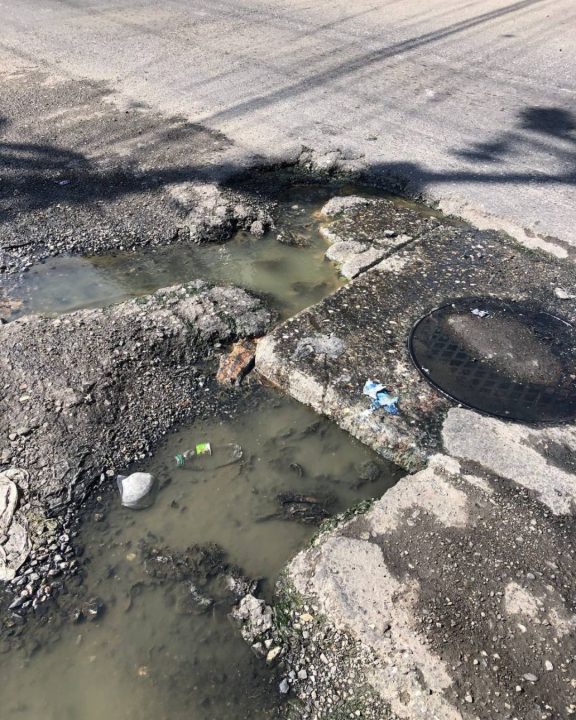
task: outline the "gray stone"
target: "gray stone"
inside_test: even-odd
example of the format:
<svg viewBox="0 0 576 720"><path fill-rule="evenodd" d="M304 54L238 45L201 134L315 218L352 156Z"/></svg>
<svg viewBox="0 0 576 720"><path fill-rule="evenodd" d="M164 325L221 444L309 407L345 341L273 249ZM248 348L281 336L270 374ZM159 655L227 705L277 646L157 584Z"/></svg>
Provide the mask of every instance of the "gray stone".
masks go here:
<svg viewBox="0 0 576 720"><path fill-rule="evenodd" d="M270 631L273 625L273 619L272 608L266 604L264 600L259 599L250 594L244 597L232 612L232 617L241 624L241 631L244 638L251 644L260 639L262 635Z"/></svg>
<svg viewBox="0 0 576 720"><path fill-rule="evenodd" d="M128 476L117 476L117 483L121 498L122 505L132 509L143 509L151 506L154 502L158 486L156 478L152 474L140 472L136 472Z"/></svg>
<svg viewBox="0 0 576 720"><path fill-rule="evenodd" d="M8 532L16 507L18 499L18 490L16 485L9 477L8 472L0 473L0 536L4 536Z"/></svg>
<svg viewBox="0 0 576 720"><path fill-rule="evenodd" d="M365 197L357 196L337 196L332 198L321 208L320 213L327 217L332 217L341 213L346 210L364 205L367 205L374 201Z"/></svg>
<svg viewBox="0 0 576 720"><path fill-rule="evenodd" d="M18 570L28 558L31 549L31 545L28 533L28 526L24 517L13 518L7 533L7 539L0 547L0 581L8 581L14 578Z"/></svg>

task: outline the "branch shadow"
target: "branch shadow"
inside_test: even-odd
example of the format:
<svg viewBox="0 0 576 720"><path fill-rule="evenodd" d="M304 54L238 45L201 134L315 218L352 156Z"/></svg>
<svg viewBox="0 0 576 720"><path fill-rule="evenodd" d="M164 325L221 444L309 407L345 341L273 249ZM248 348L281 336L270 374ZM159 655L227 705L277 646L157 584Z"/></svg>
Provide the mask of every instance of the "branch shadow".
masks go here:
<svg viewBox="0 0 576 720"><path fill-rule="evenodd" d="M140 243L139 233L158 243L170 241L163 223L177 228L177 212L170 204L170 195L162 192L182 183L228 178L232 185L235 177L246 174L246 170L215 156L199 157L197 162L179 163L183 157L193 156L201 143L225 143L223 137L179 119L151 129L144 153L137 149L126 158L112 154L98 162L77 150L50 144L0 141L0 250L9 251L27 244L46 242L47 235L62 235L66 239L62 252L82 251L81 245L75 250L75 234L93 230L114 235L116 246L107 239L101 247L113 249L122 245L123 234ZM424 195L429 185L460 183L533 186L576 184L576 115L565 108L526 106L519 111L513 127L496 136L453 151L453 155L462 160L461 166L453 170L434 169L417 162L384 162L370 166L365 175L378 182L395 181L413 195ZM542 152L556 159L555 172L507 170L509 158L518 153ZM257 192L260 199L266 199L266 187L247 184L246 192ZM9 125L7 118L0 118L0 132ZM121 134L123 139L130 128L124 127ZM132 219L141 212L139 224ZM275 191L271 186L269 191L271 200Z"/></svg>

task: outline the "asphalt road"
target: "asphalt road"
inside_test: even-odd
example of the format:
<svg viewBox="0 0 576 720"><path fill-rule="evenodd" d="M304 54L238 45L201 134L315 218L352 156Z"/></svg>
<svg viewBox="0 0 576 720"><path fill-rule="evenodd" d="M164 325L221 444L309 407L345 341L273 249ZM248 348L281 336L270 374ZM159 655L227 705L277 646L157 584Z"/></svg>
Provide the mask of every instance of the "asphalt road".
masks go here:
<svg viewBox="0 0 576 720"><path fill-rule="evenodd" d="M338 149L341 154L376 171L407 179L412 189L485 226L501 226L533 243L536 232L561 254L574 252L576 209L576 4L571 0L353 0L292 0L287 3L271 0L10 0L0 4L0 66L20 65L66 76L104 81L120 99L146 103L161 113L180 113L192 121L222 132L234 143L235 161L241 164L258 155L272 159L296 156L303 146L322 154Z"/></svg>

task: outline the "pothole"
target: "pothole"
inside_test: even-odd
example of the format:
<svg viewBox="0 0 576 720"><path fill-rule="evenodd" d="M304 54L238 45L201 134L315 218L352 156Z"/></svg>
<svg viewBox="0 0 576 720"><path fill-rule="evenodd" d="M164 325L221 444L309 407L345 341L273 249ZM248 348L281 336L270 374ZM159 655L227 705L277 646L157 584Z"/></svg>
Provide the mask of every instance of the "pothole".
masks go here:
<svg viewBox="0 0 576 720"><path fill-rule="evenodd" d="M265 297L283 320L334 292L345 283L338 265L324 256L331 245L321 231L327 219L318 215L322 206L335 195L357 195L370 198L390 198L400 212L409 209L425 219L433 214L430 209L407 200L390 196L376 189L338 181L312 183L296 182L289 172L270 171L258 174L244 187L248 197L276 205L275 227L258 238L246 230L239 230L228 242L199 244L178 241L166 246L90 256L68 255L53 257L34 265L24 274L6 277L3 284L4 300L0 295L0 316L10 320L33 313L58 314L85 308L105 306L152 293L160 288L199 279L218 285L235 285ZM235 188L239 193L243 186L240 181Z"/></svg>
<svg viewBox="0 0 576 720"><path fill-rule="evenodd" d="M226 618L233 601L216 576L217 591L211 596L212 584L198 586L194 578L169 579L149 576L146 571L147 547L159 562L186 552L189 547L213 542L223 551L223 567L237 566L252 579L260 581L260 593L269 594L280 568L311 538L321 518L335 514L364 499L382 496L402 472L305 407L260 390L257 403L241 392L230 416L198 422L172 435L151 459L132 469L152 472L162 484L156 505L137 514L121 507L113 490L96 497L98 508L82 531L82 581L69 585L59 574L48 577L41 564L30 567L17 591L26 593L31 574L57 598L40 607L33 640L13 618L8 632L10 653L0 656L3 679L9 698L8 711L24 718L73 716L88 720L115 714L121 705L125 716L142 720L158 716L233 719L265 716L276 703L276 689L270 687L271 675L258 666ZM265 297L284 319L336 291L344 283L337 266L324 257L330 242L319 232L326 221L318 212L335 195L362 195L381 199L393 217L396 205L417 229L434 217L430 210L370 189L337 182L299 184L272 174L259 177L248 192L278 204L276 226L261 238L239 231L228 243L196 245L179 241L168 247L89 257L71 256L54 258L35 266L8 286L12 312L9 319L36 312L57 314L82 308L104 306L199 277L216 285L237 285ZM242 462L202 474L178 465L174 457L198 443L237 443L243 447ZM395 231L386 217L387 234L375 241L382 256L412 228ZM215 393L214 405L220 407L218 391L209 383L197 387L192 401L201 406L200 394ZM34 608L28 592L16 613ZM341 224L341 236L355 229ZM376 231L368 227L366 244Z"/></svg>
<svg viewBox="0 0 576 720"><path fill-rule="evenodd" d="M549 423L566 422L576 417L576 328L564 320L536 307L523 303L484 297L460 298L427 314L413 328L409 342L412 359L425 378L440 391L462 404L492 416L529 423Z"/></svg>
<svg viewBox="0 0 576 720"><path fill-rule="evenodd" d="M19 624L13 628L11 653L0 653L4 716L26 719L71 717L86 720L118 716L118 707L123 718L150 720L161 717L230 720L271 717L277 701L277 682L261 660L257 660L227 616L235 599L226 585L227 577L236 565L250 578L259 582L258 592L269 597L281 567L318 531L318 505L332 516L364 498L378 497L398 479L402 472L303 405L262 389L243 395L232 415L198 422L171 435L148 462L139 463L137 469L154 473L162 485L152 508L136 512L122 507L113 486L91 501L90 510L80 534L82 583L66 585L68 592L41 610L34 632L18 638ZM215 460L220 446L239 443L243 452L240 462L208 471L197 471L192 460L180 468L174 456L204 440L212 443ZM209 557L210 572L189 572L181 561L189 548L208 544L221 549L216 568ZM293 505L308 506L310 523L290 512L289 496ZM179 572L171 572L173 557L179 564Z"/></svg>

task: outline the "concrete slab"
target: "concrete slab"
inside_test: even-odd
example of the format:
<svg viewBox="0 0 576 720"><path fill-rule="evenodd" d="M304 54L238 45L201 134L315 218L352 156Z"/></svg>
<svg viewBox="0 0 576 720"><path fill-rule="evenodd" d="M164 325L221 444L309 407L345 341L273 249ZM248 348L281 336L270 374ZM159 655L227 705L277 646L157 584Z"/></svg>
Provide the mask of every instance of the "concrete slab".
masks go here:
<svg viewBox="0 0 576 720"><path fill-rule="evenodd" d="M351 698L362 708L363 682L368 682L396 718L457 720L466 719L520 718L524 720L567 718L574 714L574 654L576 558L573 538L574 518L558 520L546 507L511 482L480 470L472 474L451 457L436 455L427 469L402 480L365 514L354 517L336 529L321 535L314 545L297 556L288 569L288 583L296 594L298 606L314 607L318 616L327 618L332 631L315 634L312 650L332 658L332 637L344 632L364 653L372 652L372 663L362 662L363 677L356 679ZM295 694L309 698L310 683L294 683ZM320 662L317 683L322 683L326 671ZM297 633L298 627L284 630L284 638ZM306 717L319 718L323 715L313 709Z"/></svg>
<svg viewBox="0 0 576 720"><path fill-rule="evenodd" d="M452 226L441 223L425 231L415 240L354 280L335 294L279 326L258 345L256 367L261 374L297 399L333 419L342 427L386 457L409 469L421 468L429 455L441 448L441 423L449 408L455 405L424 381L410 359L407 343L411 329L419 318L431 310L461 297L485 295L535 303L571 322L576 321L576 303L572 300L560 300L554 291L558 286L574 288L574 277L570 268L541 254L531 252L495 233L478 231L466 226ZM399 415L393 416L382 410L370 413L370 400L362 394L364 383L370 379L383 383L393 395L399 395ZM302 355L297 352L298 344L319 334L328 335L339 340L341 351L336 355L319 352ZM362 225L362 214L371 212L372 205L350 210L355 220L344 240L354 238L354 225ZM383 221L390 228L390 217Z"/></svg>

